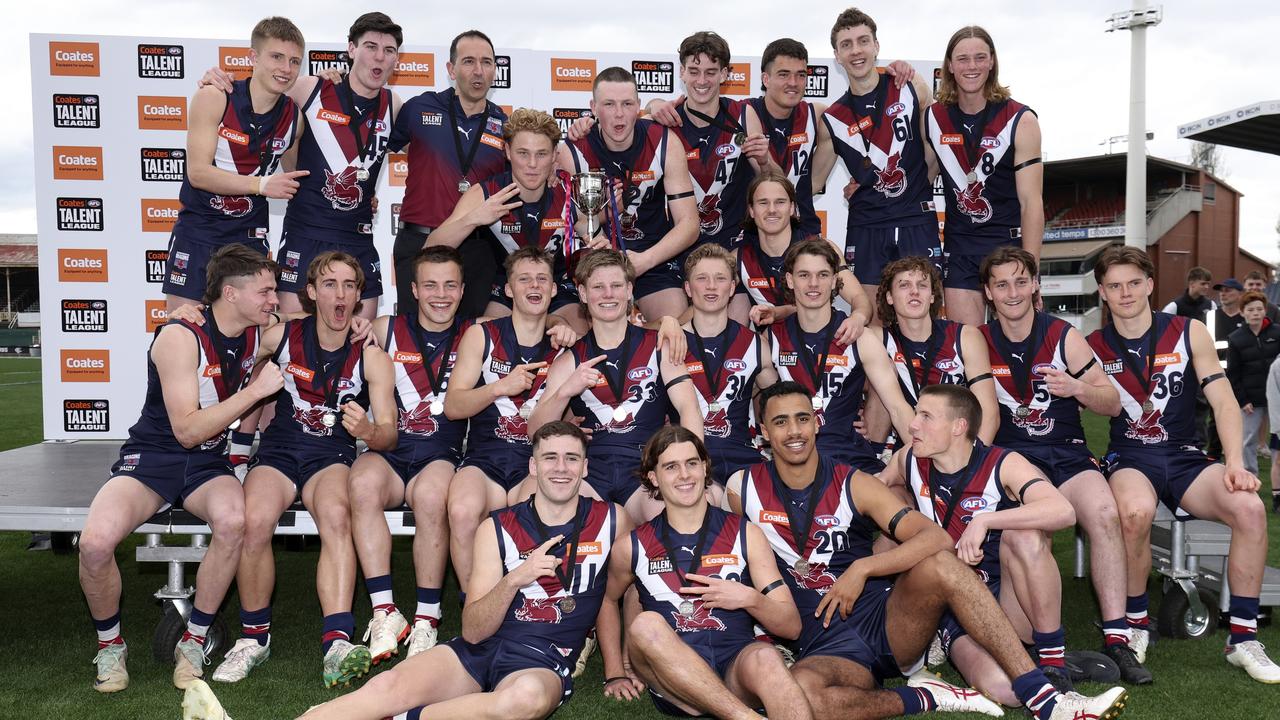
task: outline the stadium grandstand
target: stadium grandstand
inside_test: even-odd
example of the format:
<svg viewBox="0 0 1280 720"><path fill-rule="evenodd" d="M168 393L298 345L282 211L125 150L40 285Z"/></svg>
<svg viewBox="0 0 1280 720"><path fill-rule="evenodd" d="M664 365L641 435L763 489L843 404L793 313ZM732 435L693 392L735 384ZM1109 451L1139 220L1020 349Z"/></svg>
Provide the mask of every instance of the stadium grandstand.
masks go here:
<svg viewBox="0 0 1280 720"><path fill-rule="evenodd" d="M33 235L10 235L0 235L0 272L3 276L3 294L0 298L0 355L29 355L38 352L40 315L39 297L37 236Z"/></svg>

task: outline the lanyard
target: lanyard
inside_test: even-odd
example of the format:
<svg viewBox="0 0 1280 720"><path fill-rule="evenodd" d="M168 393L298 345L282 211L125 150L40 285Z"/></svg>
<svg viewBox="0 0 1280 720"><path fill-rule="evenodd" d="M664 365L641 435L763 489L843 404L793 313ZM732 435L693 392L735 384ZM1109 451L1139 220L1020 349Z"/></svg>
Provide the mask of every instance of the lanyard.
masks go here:
<svg viewBox="0 0 1280 720"><path fill-rule="evenodd" d="M968 463L960 482L951 488L951 493L948 499L945 514L940 524L944 529L948 528L965 490L976 473L983 455L983 445L980 440L975 440ZM928 484L933 498L941 497L941 483L936 480L936 468L931 461L929 469Z"/></svg>
<svg viewBox="0 0 1280 720"><path fill-rule="evenodd" d="M834 314L827 324L816 360L805 342L805 335L799 325L797 317L793 315L787 321L801 364L810 373L814 394L825 396L825 378L827 371L826 366L830 351L830 347L837 323Z"/></svg>
<svg viewBox="0 0 1280 720"><path fill-rule="evenodd" d="M461 173L461 178L466 179L469 173L481 143L481 138L487 126L487 122L491 115L487 102L485 113L475 129L476 137L470 140L470 147L466 152L465 157L461 139L459 137L461 127L458 122L457 113L455 109L456 95L451 97L447 104L450 118L455 151Z"/></svg>
<svg viewBox="0 0 1280 720"><path fill-rule="evenodd" d="M576 559L584 513L580 504L575 513L572 532L567 540L565 560L555 566L554 572L564 591L568 595L572 595L577 572L577 564ZM538 514L533 496L528 501L531 512L540 534L539 545L547 541L551 536L550 530L543 522ZM565 564L569 569L567 573L562 569Z"/></svg>
<svg viewBox="0 0 1280 720"><path fill-rule="evenodd" d="M1022 367L1015 371L1013 364L1012 346L998 322L992 323L993 339L998 350L1010 367L1010 376L1017 392L1016 400L1023 406L1029 406L1034 398L1034 394L1031 389L1035 356L1039 349L1045 329L1042 315L1037 312L1033 318L1033 324L1025 354L1030 356L1030 361L1024 358L1021 363Z"/></svg>
<svg viewBox="0 0 1280 720"><path fill-rule="evenodd" d="M609 363L607 359L596 367L604 377L613 395L614 403L620 404L624 401L623 394L625 380L626 364L631 358L633 341L634 337L628 326L623 346L623 352L619 357L616 377L608 370ZM587 337L587 346L591 352L588 359L605 353L598 346L593 330Z"/></svg>
<svg viewBox="0 0 1280 720"><path fill-rule="evenodd" d="M923 358L919 376L917 375L910 357L907 356L907 341L901 333L898 325L894 323L886 327L893 337L898 350L903 356L914 397L918 400L921 386L927 384L929 373L936 363L936 359L941 347L941 343L944 333L941 329L931 325L931 333L926 343L925 354Z"/></svg>
<svg viewBox="0 0 1280 720"><path fill-rule="evenodd" d="M982 150L981 143L985 129L992 116L993 106L989 101L984 107L977 119L977 123L972 132L964 132L963 118L958 105L948 105L948 111L954 126L960 129L964 141L965 159L967 163L966 172L973 178ZM975 180L970 178L969 183Z"/></svg>
<svg viewBox="0 0 1280 720"><path fill-rule="evenodd" d="M416 315L406 316L406 321L418 350L422 357L422 366L433 396L438 396L448 371L445 366L447 362L447 354L452 348L457 331L457 321L455 320L447 334L431 354L427 356L427 344L420 324ZM432 366L438 355L441 359L438 375Z"/></svg>
<svg viewBox="0 0 1280 720"><path fill-rule="evenodd" d="M508 362L514 371L515 365L536 362L546 357L550 344L550 339L544 336L531 358L527 359L520 350L523 346L519 346L519 341L513 325L509 335L503 333L502 340ZM536 376L529 389L518 396L520 402L516 404L518 408L536 393L540 384Z"/></svg>
<svg viewBox="0 0 1280 720"><path fill-rule="evenodd" d="M238 97L235 91L230 94L233 107L242 125L249 129L250 141L250 152L258 158L258 176L265 176L275 158L273 143L269 142L273 137L281 113L288 98L283 95L279 97L271 110L264 115L261 123L255 122L257 115L253 112L252 97L247 81L242 96Z"/></svg>
<svg viewBox="0 0 1280 720"><path fill-rule="evenodd" d="M312 317L310 325L311 333L306 337L309 342L310 348L303 348L309 350L308 363L314 371L313 379L311 383L312 391L323 395L326 407L337 411L337 397L338 383L341 371L350 353L350 338L348 334L340 351L326 368L321 368L320 355L322 351L318 336L318 319Z"/></svg>
<svg viewBox="0 0 1280 720"><path fill-rule="evenodd" d="M698 358L702 363L704 375L707 379L710 392L708 402L716 402L722 389L719 380L723 374L725 357L731 342L729 335L732 326L727 322L725 328L716 339L722 355L720 362L715 363L716 367L714 374L710 371L711 359L706 352L702 336L698 330L695 322L691 317L690 324L693 329L693 335L698 354Z"/></svg>
<svg viewBox="0 0 1280 720"><path fill-rule="evenodd" d="M540 247L542 221L550 206L552 192L544 187L542 197L535 203L522 203L521 214L519 221L523 241L520 245ZM537 209L535 213L527 212L531 206Z"/></svg>
<svg viewBox="0 0 1280 720"><path fill-rule="evenodd" d="M1151 324L1148 333L1146 360L1146 371L1145 376L1136 361L1131 361L1130 357L1132 354L1115 328L1114 324L1108 325L1104 333L1109 345L1121 358L1125 365L1136 378L1144 391L1144 400L1150 397L1153 378L1158 334L1156 324L1156 319L1153 312L1151 319Z"/></svg>
<svg viewBox="0 0 1280 720"><path fill-rule="evenodd" d="M819 461L817 475L809 485L808 494L800 515L794 509L790 488L784 484L779 476L774 462L768 462L767 465L776 496L783 503L794 545L802 561L807 554L809 540L811 536L810 529L816 510L817 503L831 476L823 462Z"/></svg>
<svg viewBox="0 0 1280 720"><path fill-rule="evenodd" d="M220 369L221 384L224 392L220 396L220 401L225 400L240 389L240 364L234 355L229 362L223 341L225 339L217 325L211 309L204 310L205 323L210 341Z"/></svg>
<svg viewBox="0 0 1280 720"><path fill-rule="evenodd" d="M883 110L888 87L888 81L882 75L873 93L874 97L872 111L869 115L860 115L855 108L855 99L851 92L848 96L847 106L852 114L860 138L864 146L864 166L870 162L870 153L872 145L872 136L878 128L883 117ZM864 129L863 122L870 120L871 130L870 134Z"/></svg>
<svg viewBox="0 0 1280 720"><path fill-rule="evenodd" d="M377 97L373 98L371 108L362 113L358 112L355 96L349 77L340 85L345 91L345 97L347 108L352 117L349 126L354 135L361 168L365 168L366 157L373 157L373 145L377 135L375 122L371 124L367 138L361 138L361 128L365 126L369 115L381 107L381 90Z"/></svg>
<svg viewBox="0 0 1280 720"><path fill-rule="evenodd" d="M708 509L704 507L704 516L697 537L692 560L687 570L682 570L676 560L675 551L676 546L670 539L671 529L665 510L662 514L661 533L661 542L667 554L678 580L682 586L686 583L685 577L689 574L695 574L701 563L705 543L710 525Z"/></svg>

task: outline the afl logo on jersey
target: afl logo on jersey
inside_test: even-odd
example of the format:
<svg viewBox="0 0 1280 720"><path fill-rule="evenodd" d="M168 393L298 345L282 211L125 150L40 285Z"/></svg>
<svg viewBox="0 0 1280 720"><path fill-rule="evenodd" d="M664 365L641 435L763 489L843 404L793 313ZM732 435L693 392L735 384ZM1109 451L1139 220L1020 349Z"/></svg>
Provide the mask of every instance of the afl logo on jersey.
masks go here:
<svg viewBox="0 0 1280 720"><path fill-rule="evenodd" d="M1043 377L1046 371L1056 369L1056 366L1052 363L1040 363L1032 366L1032 374L1038 376Z"/></svg>
<svg viewBox="0 0 1280 720"><path fill-rule="evenodd" d="M746 369L747 366L745 361L740 359L728 359L723 364L723 368L731 372L740 372Z"/></svg>
<svg viewBox="0 0 1280 720"><path fill-rule="evenodd" d="M1001 140L997 137L985 136L980 142L981 147L986 150L989 150L997 148L1001 146Z"/></svg>
<svg viewBox="0 0 1280 720"><path fill-rule="evenodd" d="M640 367L630 370L627 376L629 380L636 382L641 382L650 378L653 374L652 368L648 367Z"/></svg>
<svg viewBox="0 0 1280 720"><path fill-rule="evenodd" d="M830 528L837 527L840 523L839 518L833 515L822 515L814 518L814 522L818 527L825 528Z"/></svg>
<svg viewBox="0 0 1280 720"><path fill-rule="evenodd" d="M736 146L731 144L723 144L715 147L715 154L721 158L726 158L733 154L736 149Z"/></svg>
<svg viewBox="0 0 1280 720"><path fill-rule="evenodd" d="M906 111L905 103L897 102L888 107L885 112L886 116L892 118Z"/></svg>
<svg viewBox="0 0 1280 720"><path fill-rule="evenodd" d="M961 368L960 363L954 359L944 359L946 360L941 360L935 363L935 368L942 372L950 372L958 370Z"/></svg>
<svg viewBox="0 0 1280 720"><path fill-rule="evenodd" d="M979 512L985 509L989 504L985 497L970 497L961 501L960 506L962 510L972 513Z"/></svg>

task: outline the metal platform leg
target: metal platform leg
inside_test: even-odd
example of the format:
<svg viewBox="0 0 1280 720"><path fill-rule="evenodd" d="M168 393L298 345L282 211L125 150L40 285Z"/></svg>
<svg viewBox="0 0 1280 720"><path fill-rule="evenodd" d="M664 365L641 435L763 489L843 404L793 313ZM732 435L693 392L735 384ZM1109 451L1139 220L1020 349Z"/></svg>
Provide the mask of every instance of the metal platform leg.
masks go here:
<svg viewBox="0 0 1280 720"><path fill-rule="evenodd" d="M1086 546L1083 532L1077 524L1074 532L1075 548L1075 555L1073 575L1074 579L1081 579L1085 577L1086 573Z"/></svg>
<svg viewBox="0 0 1280 720"><path fill-rule="evenodd" d="M139 563L146 562L163 562L167 564L167 583L157 590L153 596L163 603L170 603L180 611L184 617L189 615L194 588L185 584L185 563L198 563L202 560L207 548L208 537L204 535L191 535L189 546L167 546L162 543L160 534L148 533L145 537L144 545L137 548L136 559Z"/></svg>

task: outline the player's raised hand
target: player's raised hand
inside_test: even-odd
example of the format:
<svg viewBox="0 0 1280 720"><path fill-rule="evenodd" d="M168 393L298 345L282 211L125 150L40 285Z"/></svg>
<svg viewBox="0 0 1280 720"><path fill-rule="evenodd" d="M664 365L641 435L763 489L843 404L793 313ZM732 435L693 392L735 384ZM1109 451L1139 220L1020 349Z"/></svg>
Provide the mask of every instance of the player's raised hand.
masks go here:
<svg viewBox="0 0 1280 720"><path fill-rule="evenodd" d="M260 183L260 194L268 198L289 200L294 197L300 186L297 179L309 175L309 170L296 170L289 172L283 172L263 177Z"/></svg>
<svg viewBox="0 0 1280 720"><path fill-rule="evenodd" d="M680 325L678 319L672 316L665 316L661 319L658 334L659 347L673 363L680 364L687 355L687 338L683 329Z"/></svg>
<svg viewBox="0 0 1280 720"><path fill-rule="evenodd" d="M231 93L234 88L234 78L226 71L218 67L212 67L205 72L197 82L197 87L200 88L211 85L224 92Z"/></svg>
<svg viewBox="0 0 1280 720"><path fill-rule="evenodd" d="M749 312L749 319L756 327L761 327L773 324L776 320L776 310L775 306L769 305L753 305Z"/></svg>
<svg viewBox="0 0 1280 720"><path fill-rule="evenodd" d="M749 136L746 142L742 147L742 154L749 159L755 160L759 163L766 162L770 159L769 151L770 151L768 138L763 134L755 134Z"/></svg>
<svg viewBox="0 0 1280 720"><path fill-rule="evenodd" d="M550 554L550 549L560 543L564 537L562 533L548 539L531 552L524 562L511 571L507 576L518 589L536 581L542 577L554 576L556 567L561 563L561 559Z"/></svg>
<svg viewBox="0 0 1280 720"><path fill-rule="evenodd" d="M365 439L373 428L373 424L369 420L367 412L363 407L354 401L349 401L342 406L342 425L355 439Z"/></svg>
<svg viewBox="0 0 1280 720"><path fill-rule="evenodd" d="M1053 396L1065 398L1076 397L1082 393L1087 387L1085 383L1059 368L1053 367L1040 371L1045 381L1046 388Z"/></svg>
<svg viewBox="0 0 1280 720"><path fill-rule="evenodd" d="M568 132L568 139L571 141L577 141L586 137L596 122L594 116L586 115L575 120L570 126Z"/></svg>
<svg viewBox="0 0 1280 720"><path fill-rule="evenodd" d="M600 384L603 379L603 373L594 367L607 359L607 354L601 354L578 365L574 371L564 383L565 393L569 396L575 396L590 388L593 388Z"/></svg>
<svg viewBox="0 0 1280 720"><path fill-rule="evenodd" d="M887 67L886 71L893 79L895 87L900 89L905 85L912 81L915 75L915 69L911 64L903 60L895 60Z"/></svg>
<svg viewBox="0 0 1280 720"><path fill-rule="evenodd" d="M526 392L530 390L536 378L537 372L540 368L546 367L547 363L543 361L541 362L521 364L516 366L504 377L494 384L494 392L499 396L515 396Z"/></svg>
<svg viewBox="0 0 1280 720"><path fill-rule="evenodd" d="M257 395L258 399L265 399L275 396L283 387L283 375L279 367L270 359L256 366L253 379L248 388Z"/></svg>
<svg viewBox="0 0 1280 720"><path fill-rule="evenodd" d="M184 304L168 312L165 318L171 320L178 320L188 322L198 326L203 326L205 322L205 318L203 312L205 306L201 304Z"/></svg>
<svg viewBox="0 0 1280 720"><path fill-rule="evenodd" d="M651 119L664 127L675 128L682 126L683 121L676 109L680 103L686 99L683 94L671 100L659 100L651 101L648 107Z"/></svg>
<svg viewBox="0 0 1280 720"><path fill-rule="evenodd" d="M322 80L326 80L336 85L341 83L344 78L344 74L338 67L329 67L315 74Z"/></svg>
<svg viewBox="0 0 1280 720"><path fill-rule="evenodd" d="M692 581L680 589L681 594L700 596L704 605L709 608L719 608L727 610L737 610L752 607L763 596L754 588L737 581L728 580L693 573L685 574L685 581Z"/></svg>
<svg viewBox="0 0 1280 720"><path fill-rule="evenodd" d="M468 214L468 223L478 227L488 227L510 212L521 207L522 203L517 196L520 189L517 183L513 182L492 195Z"/></svg>
<svg viewBox="0 0 1280 720"><path fill-rule="evenodd" d="M545 334L551 341L552 347L559 349L570 347L578 341L580 337L567 322L547 328Z"/></svg>

